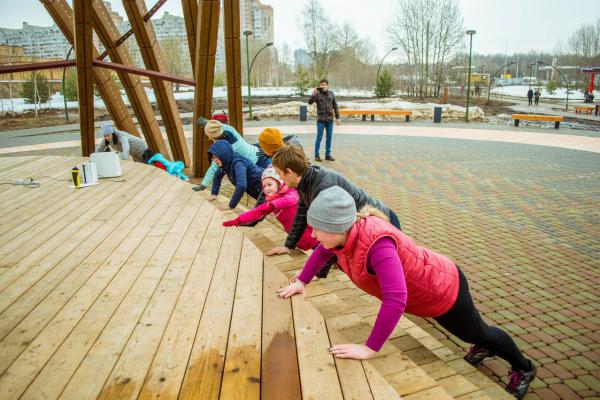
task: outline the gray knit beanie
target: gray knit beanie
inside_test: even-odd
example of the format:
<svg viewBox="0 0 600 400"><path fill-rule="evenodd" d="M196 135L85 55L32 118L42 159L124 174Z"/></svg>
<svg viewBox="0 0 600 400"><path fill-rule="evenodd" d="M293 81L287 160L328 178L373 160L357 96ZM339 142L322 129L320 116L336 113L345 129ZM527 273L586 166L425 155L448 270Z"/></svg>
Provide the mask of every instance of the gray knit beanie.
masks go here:
<svg viewBox="0 0 600 400"><path fill-rule="evenodd" d="M350 229L356 220L356 207L354 199L345 190L338 186L334 186L320 192L311 204L307 214L307 221L310 226L322 231L332 233L343 233Z"/></svg>

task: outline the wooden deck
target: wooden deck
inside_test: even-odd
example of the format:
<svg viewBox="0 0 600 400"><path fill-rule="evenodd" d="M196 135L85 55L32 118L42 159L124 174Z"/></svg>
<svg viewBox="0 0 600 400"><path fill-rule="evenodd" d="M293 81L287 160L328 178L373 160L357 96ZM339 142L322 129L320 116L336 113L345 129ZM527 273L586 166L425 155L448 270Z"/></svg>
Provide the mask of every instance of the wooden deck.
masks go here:
<svg viewBox="0 0 600 400"><path fill-rule="evenodd" d="M0 157L0 182L31 176L41 181L40 188L0 185L0 392L2 399L181 398L214 399L399 399L399 395L371 363L334 359L325 351L330 345L347 339L331 328L308 300L298 295L291 300L279 300L274 291L288 282L278 267L265 263L261 251L239 229L222 227L223 214L184 183L155 168L131 162L122 163L125 181L103 180L96 186L72 190L65 181L72 166L85 159L56 157Z"/></svg>

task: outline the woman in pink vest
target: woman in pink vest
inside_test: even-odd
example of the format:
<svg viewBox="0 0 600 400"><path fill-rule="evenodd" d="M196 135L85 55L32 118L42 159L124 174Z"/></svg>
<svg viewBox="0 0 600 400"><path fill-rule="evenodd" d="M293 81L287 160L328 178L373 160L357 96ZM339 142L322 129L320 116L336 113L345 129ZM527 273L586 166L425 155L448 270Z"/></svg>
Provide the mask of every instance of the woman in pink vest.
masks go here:
<svg viewBox="0 0 600 400"><path fill-rule="evenodd" d="M389 223L383 214L374 209L363 210L358 216L354 200L342 188L335 186L321 192L310 206L307 216L308 224L313 227L313 235L320 243L308 260L298 278L288 286L279 290L278 295L284 299L304 292L304 288L319 270L333 255L337 255L340 267L357 286L366 292L382 300L382 304L372 331L365 344L338 344L329 349L332 355L342 358L367 359L373 357L382 347L404 312L418 316L433 318L448 331L462 340L473 345L464 359L473 365L480 364L486 357L496 355L510 362L509 381L505 389L519 399L523 397L536 373L534 364L525 358L512 339L505 331L488 325L484 322L474 305L465 276L449 258L423 247L417 246L413 240Z"/></svg>

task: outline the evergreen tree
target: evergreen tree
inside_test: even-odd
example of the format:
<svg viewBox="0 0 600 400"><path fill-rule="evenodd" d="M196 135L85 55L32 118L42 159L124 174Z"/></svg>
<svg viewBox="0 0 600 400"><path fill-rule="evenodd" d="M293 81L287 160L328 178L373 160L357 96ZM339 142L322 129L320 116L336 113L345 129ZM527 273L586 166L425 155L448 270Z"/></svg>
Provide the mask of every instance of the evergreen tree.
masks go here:
<svg viewBox="0 0 600 400"><path fill-rule="evenodd" d="M75 69L71 69L66 72L65 78L64 91L61 85L61 94L65 97L67 101L77 101L78 97L77 86L77 77Z"/></svg>
<svg viewBox="0 0 600 400"><path fill-rule="evenodd" d="M26 81L22 83L22 95L24 98L26 104L43 103L48 102L50 96L49 93L49 84L47 78L40 73L32 72Z"/></svg>
<svg viewBox="0 0 600 400"><path fill-rule="evenodd" d="M394 96L395 92L394 87L394 83L391 75L387 69L385 69L380 75L376 83L375 92L376 97L381 98Z"/></svg>

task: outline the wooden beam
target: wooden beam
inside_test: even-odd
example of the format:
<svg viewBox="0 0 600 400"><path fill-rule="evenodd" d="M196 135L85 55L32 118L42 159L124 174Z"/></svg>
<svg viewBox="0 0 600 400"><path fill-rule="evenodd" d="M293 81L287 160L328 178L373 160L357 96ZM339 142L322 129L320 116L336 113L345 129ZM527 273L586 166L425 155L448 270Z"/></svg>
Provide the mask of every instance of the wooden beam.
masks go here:
<svg viewBox="0 0 600 400"><path fill-rule="evenodd" d="M75 38L75 47L79 104L80 134L81 132L82 156L88 156L95 151L94 130L94 117L93 70L93 39L91 3L85 0L74 0Z"/></svg>
<svg viewBox="0 0 600 400"><path fill-rule="evenodd" d="M150 148L160 153L169 159L170 156L153 109L139 76L127 73L121 69L115 69L129 99L141 129ZM129 66L134 64L128 50L125 46L119 46L122 36L119 38L119 32L103 1L99 0L93 0L93 9L94 27L97 34L110 56L111 61ZM98 60L94 60L95 65L103 62Z"/></svg>
<svg viewBox="0 0 600 400"><path fill-rule="evenodd" d="M214 80L214 75L220 5L220 0L201 0L198 8L195 57L195 66L194 75L196 83L194 100L193 127L193 174L197 177L202 176L208 168L210 161L207 154L209 145L208 138L196 123L197 118L201 116L210 119L212 115L212 100Z"/></svg>
<svg viewBox="0 0 600 400"><path fill-rule="evenodd" d="M156 97L157 103L168 138L172 154L174 159L182 161L186 166L190 165L191 161L189 153L171 84L159 79L151 78L151 83ZM159 72L164 72L164 68L162 56L153 26L150 21L146 22L143 17L148 13L144 0L124 0L123 5L130 21L145 65L147 69Z"/></svg>
<svg viewBox="0 0 600 400"><path fill-rule="evenodd" d="M224 0L224 28L227 74L227 86L228 104L230 124L236 128L239 133L243 132L242 100L241 89L241 64L240 33L240 9L239 0Z"/></svg>
<svg viewBox="0 0 600 400"><path fill-rule="evenodd" d="M192 66L192 71L195 71L195 65L196 57L195 59L196 37L197 24L198 8L198 0L182 0L182 6L186 29L187 32L188 44L190 54L190 58Z"/></svg>
<svg viewBox="0 0 600 400"><path fill-rule="evenodd" d="M141 136L131 116L109 71L96 68L93 70L95 83L98 90L109 113L117 128L137 136ZM73 11L67 0L40 0L54 21L70 44L73 45L75 36L74 32L73 15ZM95 58L98 54L95 48L93 50Z"/></svg>

